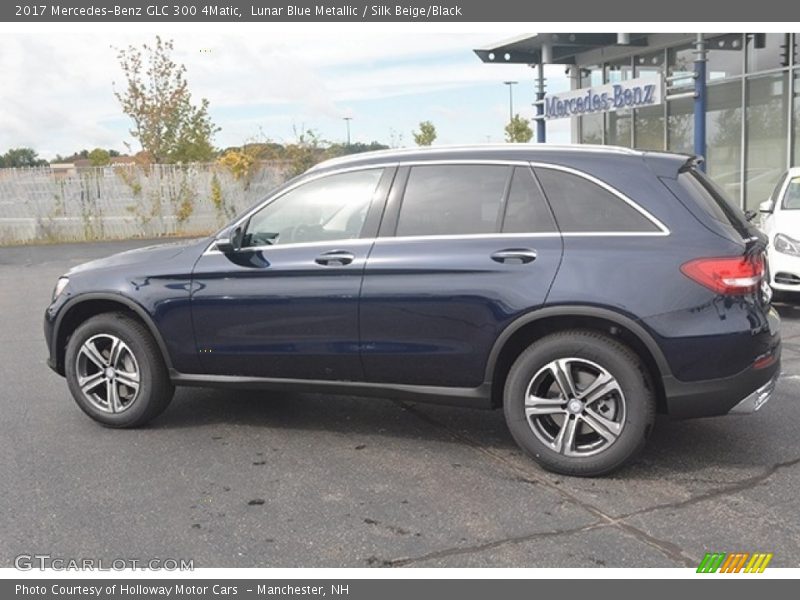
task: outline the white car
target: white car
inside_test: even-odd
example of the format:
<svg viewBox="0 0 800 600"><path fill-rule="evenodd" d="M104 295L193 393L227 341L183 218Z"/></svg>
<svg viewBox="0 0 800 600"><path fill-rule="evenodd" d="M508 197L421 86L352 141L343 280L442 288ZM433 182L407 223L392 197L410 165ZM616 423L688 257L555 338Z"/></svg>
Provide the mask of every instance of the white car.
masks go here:
<svg viewBox="0 0 800 600"><path fill-rule="evenodd" d="M769 266L770 284L773 289L780 292L800 292L800 167L791 168L781 177L770 198L759 206L762 217L762 228L769 238L768 262Z"/></svg>

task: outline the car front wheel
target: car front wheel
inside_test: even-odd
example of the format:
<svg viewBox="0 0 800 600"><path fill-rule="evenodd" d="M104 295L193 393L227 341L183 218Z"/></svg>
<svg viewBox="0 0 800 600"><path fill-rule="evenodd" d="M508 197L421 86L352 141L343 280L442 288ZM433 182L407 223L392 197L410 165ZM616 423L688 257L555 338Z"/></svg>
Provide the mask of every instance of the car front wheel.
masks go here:
<svg viewBox="0 0 800 600"><path fill-rule="evenodd" d="M522 353L511 367L504 390L504 408L507 424L516 442L544 468L561 474L577 476L597 476L609 473L620 467L642 449L655 420L655 395L649 377L638 356L627 347L610 337L593 331L573 330L550 335L537 341Z"/></svg>
<svg viewBox="0 0 800 600"><path fill-rule="evenodd" d="M65 370L69 389L78 406L93 419L109 427L127 428L140 426L148 422L165 410L172 398L174 390L156 342L144 325L123 313L105 313L91 318L79 326L70 338L66 349Z"/></svg>

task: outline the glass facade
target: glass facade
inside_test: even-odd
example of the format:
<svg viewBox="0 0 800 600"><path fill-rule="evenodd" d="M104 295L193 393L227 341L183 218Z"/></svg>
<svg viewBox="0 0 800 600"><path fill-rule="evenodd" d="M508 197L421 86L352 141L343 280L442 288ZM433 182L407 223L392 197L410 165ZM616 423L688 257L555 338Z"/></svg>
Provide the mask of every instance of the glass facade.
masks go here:
<svg viewBox="0 0 800 600"><path fill-rule="evenodd" d="M707 80L710 82L742 75L744 67L742 34L729 34L707 38Z"/></svg>
<svg viewBox="0 0 800 600"><path fill-rule="evenodd" d="M779 72L773 74L746 79L746 141L745 206L753 209L768 198L775 184L788 165L787 153L788 149L789 116L788 107L788 72Z"/></svg>
<svg viewBox="0 0 800 600"><path fill-rule="evenodd" d="M631 108L614 112L610 112L605 115L606 144L621 146L631 146L632 140L632 121L633 117ZM606 64L605 69L605 83L615 83L631 79L633 78L633 70L630 59L617 61Z"/></svg>
<svg viewBox="0 0 800 600"><path fill-rule="evenodd" d="M707 116L706 165L708 173L744 208L753 209L767 197L781 173L791 165L800 165L800 33L729 34L706 34ZM589 143L602 143L646 149L694 153L694 100L690 97L665 101L660 105L579 118L578 141ZM675 43L613 60L603 65L582 69L581 87L638 78L659 78L665 75L687 75L687 79L678 84L690 84L694 60L693 34L674 34ZM690 86L676 92L691 91Z"/></svg>
<svg viewBox="0 0 800 600"><path fill-rule="evenodd" d="M793 113L794 145L792 161L792 165L796 165L800 164L800 69L796 69L794 77L793 98ZM795 34L796 39L800 39L800 34Z"/></svg>
<svg viewBox="0 0 800 600"><path fill-rule="evenodd" d="M791 33L755 33L746 35L747 69L748 73L760 72L789 66L791 50Z"/></svg>
<svg viewBox="0 0 800 600"><path fill-rule="evenodd" d="M656 150L663 150L665 146L665 116L662 106L652 106L642 109L635 109L634 124L633 147L641 149ZM665 60L664 50L640 55L634 56L634 69L635 77L649 79L661 79Z"/></svg>
<svg viewBox="0 0 800 600"><path fill-rule="evenodd" d="M707 173L726 191L730 198L737 199L741 197L742 150L742 82L737 80L708 87L708 109L706 122L707 132Z"/></svg>
<svg viewBox="0 0 800 600"><path fill-rule="evenodd" d="M581 117L581 122L580 126L582 143L591 144L603 144L605 140L604 135L604 114L598 113ZM604 82L604 74L602 66L589 67L581 70L581 75L580 79L582 88L600 85Z"/></svg>

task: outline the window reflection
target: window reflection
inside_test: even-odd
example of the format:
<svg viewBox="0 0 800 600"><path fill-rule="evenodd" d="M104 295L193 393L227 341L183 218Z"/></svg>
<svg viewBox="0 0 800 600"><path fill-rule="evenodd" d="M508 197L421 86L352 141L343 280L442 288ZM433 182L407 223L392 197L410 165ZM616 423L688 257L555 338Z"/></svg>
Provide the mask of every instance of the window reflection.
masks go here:
<svg viewBox="0 0 800 600"><path fill-rule="evenodd" d="M707 172L713 179L737 205L741 207L741 179L742 85L740 79L732 82L713 85L708 87L707 140Z"/></svg>
<svg viewBox="0 0 800 600"><path fill-rule="evenodd" d="M747 144L746 149L747 165L745 176L745 208L753 209L767 199L775 183L786 168L787 160L788 102L788 74L784 73L750 78L746 81L747 93L746 122Z"/></svg>
<svg viewBox="0 0 800 600"><path fill-rule="evenodd" d="M664 109L663 105L642 108L634 110L634 147L645 150L665 150L664 129ZM665 53L663 50L634 57L635 77L640 78L656 79L661 77L665 59Z"/></svg>
<svg viewBox="0 0 800 600"><path fill-rule="evenodd" d="M706 38L707 62L707 80L712 81L741 75L743 71L743 35L738 33Z"/></svg>
<svg viewBox="0 0 800 600"><path fill-rule="evenodd" d="M785 33L750 33L746 35L747 69L748 73L780 68L788 66L790 61L790 55L793 50L791 43L791 34Z"/></svg>
<svg viewBox="0 0 800 600"><path fill-rule="evenodd" d="M800 165L800 69L796 69L794 77L794 97L793 101L794 109L794 116L793 120L794 124L794 146L793 165ZM796 39L800 38L800 34L795 34Z"/></svg>
<svg viewBox="0 0 800 600"><path fill-rule="evenodd" d="M606 114L606 144L630 147L632 142L632 134L631 129L632 113L632 109L623 109L625 110L613 111ZM628 80L633 78L633 70L630 57L620 61L616 61L606 65L606 75L605 79L606 83L617 83Z"/></svg>

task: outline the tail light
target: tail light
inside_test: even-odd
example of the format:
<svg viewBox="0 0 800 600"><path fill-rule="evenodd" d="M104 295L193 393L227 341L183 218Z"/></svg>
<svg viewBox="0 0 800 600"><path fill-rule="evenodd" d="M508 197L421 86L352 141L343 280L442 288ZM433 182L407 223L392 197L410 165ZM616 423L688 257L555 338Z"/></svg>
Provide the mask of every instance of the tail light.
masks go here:
<svg viewBox="0 0 800 600"><path fill-rule="evenodd" d="M763 254L752 257L745 256L735 257L709 258L701 258L690 261L681 266L682 273L696 282L719 294L728 295L739 295L748 293L758 290L765 271Z"/></svg>

